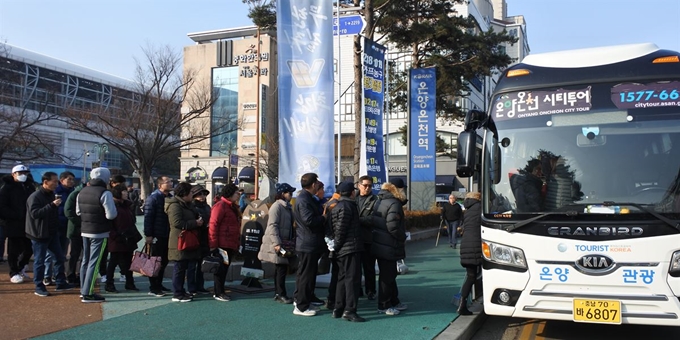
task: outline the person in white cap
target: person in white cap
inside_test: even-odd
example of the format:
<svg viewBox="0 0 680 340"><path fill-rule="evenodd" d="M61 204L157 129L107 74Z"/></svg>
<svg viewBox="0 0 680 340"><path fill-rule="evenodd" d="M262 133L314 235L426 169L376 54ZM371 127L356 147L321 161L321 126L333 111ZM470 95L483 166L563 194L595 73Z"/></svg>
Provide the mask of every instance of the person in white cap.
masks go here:
<svg viewBox="0 0 680 340"><path fill-rule="evenodd" d="M81 268L81 299L82 303L104 302L105 298L94 292L96 272L100 265L102 249L106 247L106 243L111 229L111 221L117 217L117 211L112 193L106 188L111 176L109 169L102 167L92 169L88 185L82 189L76 199L76 214L81 216L81 235L83 239L83 256Z"/></svg>
<svg viewBox="0 0 680 340"><path fill-rule="evenodd" d="M26 268L33 253L30 239L26 237L25 231L26 217L26 203L29 197L35 190L35 185L30 175L29 168L24 165L17 165L12 168L12 175L3 177L4 184L0 190L0 219L5 220L5 234L7 238L7 247L10 281L13 283L23 283L25 279L29 279L25 273Z"/></svg>

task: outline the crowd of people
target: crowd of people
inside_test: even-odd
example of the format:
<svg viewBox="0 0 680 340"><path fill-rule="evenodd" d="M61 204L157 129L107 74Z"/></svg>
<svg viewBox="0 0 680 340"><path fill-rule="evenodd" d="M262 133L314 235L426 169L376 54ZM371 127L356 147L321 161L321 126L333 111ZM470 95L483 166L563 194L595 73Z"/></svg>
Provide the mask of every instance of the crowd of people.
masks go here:
<svg viewBox="0 0 680 340"><path fill-rule="evenodd" d="M83 303L103 302L107 299L96 290L97 273L105 284L105 293L117 293L114 277L117 267L126 291L138 291L130 267L137 242L143 239L150 253L162 259L158 276L149 277L149 296L162 297L170 293L174 302L190 302L197 294L207 294L201 263L209 256L222 259L213 274L213 299L226 302L232 299L225 292L225 281L229 265L240 249L243 206L242 191L234 184L224 185L210 207L206 199L210 192L202 186L181 182L175 186L168 176L158 176L155 189L144 202L143 237L135 225L139 199L122 175L111 176L109 169L101 167L93 169L87 184L74 187L75 177L70 171L60 174L45 172L39 184L34 183L26 166L16 165L0 190L0 214L8 241L8 258L11 282L18 284L30 279L26 273L30 257L34 256L33 279L36 295L43 297L50 295L46 287L54 285L57 292L80 287L80 298ZM308 173L301 176L295 204L291 204L296 188L287 183L278 183L258 256L260 260L274 264L275 302L293 305L293 315L316 316L323 304L332 312L332 316L355 322L365 321L357 312L358 299L363 296L377 302L377 312L387 315L398 315L409 308L399 300L396 262L405 258L406 232L404 206L407 201L403 179L393 179L382 185L378 194L373 194L373 179L368 176L360 177L358 183L338 182L335 193L328 201L323 197L324 185L315 173ZM479 229L479 220L465 219L461 256L465 267L476 268L481 260L481 251L476 249L473 229ZM321 258L327 259L331 265L331 278L326 302L315 296L316 280ZM290 296L284 282L292 265L297 268L294 293ZM462 214L456 203L457 210L442 213L455 229ZM173 261L172 288L163 286L164 272L169 262ZM184 238L188 232L195 236L196 243L188 247ZM475 206L466 199L465 207L474 212ZM376 261L380 274L376 283ZM470 290L467 280L462 291ZM468 311L463 303L460 312ZM366 282L362 288L362 272ZM469 280L472 270L468 269Z"/></svg>

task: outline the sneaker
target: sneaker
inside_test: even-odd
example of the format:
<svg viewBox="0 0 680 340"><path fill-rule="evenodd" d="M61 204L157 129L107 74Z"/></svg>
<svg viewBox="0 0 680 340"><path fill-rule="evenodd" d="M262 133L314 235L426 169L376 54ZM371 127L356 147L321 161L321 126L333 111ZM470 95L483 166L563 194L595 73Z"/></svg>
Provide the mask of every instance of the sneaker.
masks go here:
<svg viewBox="0 0 680 340"><path fill-rule="evenodd" d="M183 295L181 296L173 297L172 300L174 302L190 302L193 300Z"/></svg>
<svg viewBox="0 0 680 340"><path fill-rule="evenodd" d="M231 301L231 297L225 294L221 294L219 295L215 295L213 296L215 300L226 302Z"/></svg>
<svg viewBox="0 0 680 340"><path fill-rule="evenodd" d="M290 304L294 301L292 299L286 296L282 295L276 295L274 299L276 301L280 303L286 304Z"/></svg>
<svg viewBox="0 0 680 340"><path fill-rule="evenodd" d="M310 301L310 304L316 306L321 306L325 304L326 303L317 297L315 296L314 295Z"/></svg>
<svg viewBox="0 0 680 340"><path fill-rule="evenodd" d="M62 283L64 284L57 284L55 289L57 292L61 291L65 291L73 289L74 287L73 285L66 283Z"/></svg>
<svg viewBox="0 0 680 340"><path fill-rule="evenodd" d="M10 281L13 283L17 284L25 282L24 281L24 277L20 274L15 274L15 275L11 277Z"/></svg>
<svg viewBox="0 0 680 340"><path fill-rule="evenodd" d="M309 308L307 309L315 312L320 312L320 307L313 304L310 304Z"/></svg>
<svg viewBox="0 0 680 340"><path fill-rule="evenodd" d="M314 316L318 313L317 312L309 309L303 312L304 311L300 311L297 307L294 307L293 313L294 315L305 316Z"/></svg>
<svg viewBox="0 0 680 340"><path fill-rule="evenodd" d="M393 306L393 308L399 311L404 311L408 309L408 306L406 304L400 303L395 306Z"/></svg>
<svg viewBox="0 0 680 340"><path fill-rule="evenodd" d="M396 309L392 308L389 308L385 309L378 309L378 313L382 314L391 315L399 315L400 313L400 311Z"/></svg>
<svg viewBox="0 0 680 340"><path fill-rule="evenodd" d="M44 278L43 280L43 284L46 286L52 285L54 283L51 278Z"/></svg>
<svg viewBox="0 0 680 340"><path fill-rule="evenodd" d="M26 273L26 272L28 269L28 265L25 265L23 269L21 271L20 275L26 280L31 280L31 279Z"/></svg>
<svg viewBox="0 0 680 340"><path fill-rule="evenodd" d="M106 283L107 281L107 276L105 275L101 275L99 282L102 283Z"/></svg>
<svg viewBox="0 0 680 340"><path fill-rule="evenodd" d="M126 279L124 275L121 275L119 278L119 282L126 282Z"/></svg>
<svg viewBox="0 0 680 340"><path fill-rule="evenodd" d="M37 289L36 287L34 294L41 297L46 297L50 295L46 288L42 287L38 287Z"/></svg>
<svg viewBox="0 0 680 340"><path fill-rule="evenodd" d="M161 297L165 296L165 293L159 290L158 291L154 290L150 291L149 291L148 295L149 295L157 297Z"/></svg>
<svg viewBox="0 0 680 340"><path fill-rule="evenodd" d="M81 302L86 303L100 303L105 302L105 298L98 294L94 294L92 295L83 295L81 299Z"/></svg>
<svg viewBox="0 0 680 340"><path fill-rule="evenodd" d="M113 284L106 284L105 289L106 292L113 293L118 293L117 289L116 288Z"/></svg>
<svg viewBox="0 0 680 340"><path fill-rule="evenodd" d="M166 292L171 292L172 290L164 286L161 286L161 291Z"/></svg>
<svg viewBox="0 0 680 340"><path fill-rule="evenodd" d="M125 290L132 291L139 291L139 289L133 284L129 285L131 284L126 284L125 286Z"/></svg>

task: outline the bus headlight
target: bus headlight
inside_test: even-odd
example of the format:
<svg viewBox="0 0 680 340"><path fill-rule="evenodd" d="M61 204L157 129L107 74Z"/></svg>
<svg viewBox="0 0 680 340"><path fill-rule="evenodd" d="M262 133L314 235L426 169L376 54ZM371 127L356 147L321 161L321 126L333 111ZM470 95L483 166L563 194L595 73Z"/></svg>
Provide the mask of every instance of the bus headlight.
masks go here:
<svg viewBox="0 0 680 340"><path fill-rule="evenodd" d="M522 268L525 269L527 268L525 257L521 249L508 246L487 241L482 241L482 249L483 257L487 260L499 264Z"/></svg>
<svg viewBox="0 0 680 340"><path fill-rule="evenodd" d="M673 277L680 277L680 251L675 251L672 255L672 256L669 269L669 274Z"/></svg>

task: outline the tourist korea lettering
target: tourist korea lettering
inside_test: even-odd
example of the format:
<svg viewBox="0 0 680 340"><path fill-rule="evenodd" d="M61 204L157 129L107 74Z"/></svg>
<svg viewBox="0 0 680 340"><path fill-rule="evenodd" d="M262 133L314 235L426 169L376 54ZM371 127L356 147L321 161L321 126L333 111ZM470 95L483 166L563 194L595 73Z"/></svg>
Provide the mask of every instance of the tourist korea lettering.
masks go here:
<svg viewBox="0 0 680 340"><path fill-rule="evenodd" d="M277 0L277 19L278 59L279 75L278 79L279 97L279 182L298 183L304 173L313 172L318 174L322 182L326 183L325 190L329 197L334 191L334 166L333 87L332 4L325 0Z"/></svg>
<svg viewBox="0 0 680 340"><path fill-rule="evenodd" d="M435 120L436 98L436 70L433 68L421 68L419 69L411 69L409 77L409 132L410 164L410 178L411 182L433 182L435 179L435 139L436 131Z"/></svg>
<svg viewBox="0 0 680 340"><path fill-rule="evenodd" d="M362 164L365 164L365 169L360 169L361 173L365 173L373 179L373 193L377 194L382 184L386 181L385 166L383 147L383 126L385 51L385 47L370 40L364 37L363 75L364 113L364 137L365 142L362 148Z"/></svg>

